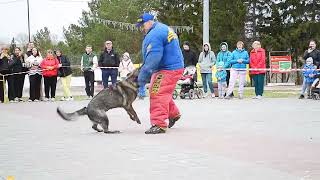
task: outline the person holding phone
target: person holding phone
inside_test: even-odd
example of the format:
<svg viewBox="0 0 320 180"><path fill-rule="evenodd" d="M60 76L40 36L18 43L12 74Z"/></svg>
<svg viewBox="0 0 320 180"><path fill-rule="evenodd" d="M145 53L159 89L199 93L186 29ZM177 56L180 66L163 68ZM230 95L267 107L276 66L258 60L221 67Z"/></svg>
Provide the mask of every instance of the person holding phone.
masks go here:
<svg viewBox="0 0 320 180"><path fill-rule="evenodd" d="M305 51L304 56L304 60L309 59L307 58L312 57L314 65L316 65L318 70L320 64L320 50L316 49L317 45L315 40L311 40L309 43L309 46L307 50Z"/></svg>

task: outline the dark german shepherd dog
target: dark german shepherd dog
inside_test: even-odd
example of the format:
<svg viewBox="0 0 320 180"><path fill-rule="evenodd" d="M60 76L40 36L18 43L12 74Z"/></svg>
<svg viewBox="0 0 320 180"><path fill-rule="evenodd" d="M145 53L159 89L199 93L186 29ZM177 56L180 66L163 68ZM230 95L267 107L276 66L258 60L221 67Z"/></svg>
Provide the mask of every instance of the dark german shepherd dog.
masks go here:
<svg viewBox="0 0 320 180"><path fill-rule="evenodd" d="M98 132L111 133L120 133L120 131L110 131L108 128L109 124L109 120L106 112L110 109L121 107L125 109L132 120L138 122L136 123L141 124L141 123L135 111L132 106L133 101L136 99L138 86L137 79L139 72L138 68L128 75L126 79L117 83L115 87L105 89L101 91L89 102L88 106L81 109L72 113L67 113L63 111L58 107L56 112L65 120L69 121L76 120L80 116L87 115L93 123L92 128ZM99 124L104 130L98 128Z"/></svg>

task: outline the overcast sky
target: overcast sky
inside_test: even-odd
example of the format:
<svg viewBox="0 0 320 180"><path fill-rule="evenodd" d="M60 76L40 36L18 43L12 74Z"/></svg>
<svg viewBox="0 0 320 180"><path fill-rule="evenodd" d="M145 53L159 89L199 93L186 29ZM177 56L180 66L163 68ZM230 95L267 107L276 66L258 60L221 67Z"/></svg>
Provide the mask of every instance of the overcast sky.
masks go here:
<svg viewBox="0 0 320 180"><path fill-rule="evenodd" d="M51 32L57 35L59 39L63 39L63 27L68 27L69 24L73 23L77 23L80 17L83 10L88 10L87 2L90 0L29 0L30 6L30 22L31 34L35 34L37 30L47 26ZM0 35L0 42L9 43L13 37L17 36L20 33L28 34L27 15L27 0L0 0L0 14L1 18Z"/></svg>

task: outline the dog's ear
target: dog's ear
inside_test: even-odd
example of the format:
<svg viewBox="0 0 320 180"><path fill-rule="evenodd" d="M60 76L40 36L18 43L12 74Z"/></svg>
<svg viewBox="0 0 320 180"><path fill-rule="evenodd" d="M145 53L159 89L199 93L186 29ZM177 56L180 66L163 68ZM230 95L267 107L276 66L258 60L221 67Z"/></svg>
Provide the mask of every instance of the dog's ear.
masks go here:
<svg viewBox="0 0 320 180"><path fill-rule="evenodd" d="M138 77L140 70L140 68L136 69L134 69L133 72L132 72L127 75L127 79L134 79Z"/></svg>

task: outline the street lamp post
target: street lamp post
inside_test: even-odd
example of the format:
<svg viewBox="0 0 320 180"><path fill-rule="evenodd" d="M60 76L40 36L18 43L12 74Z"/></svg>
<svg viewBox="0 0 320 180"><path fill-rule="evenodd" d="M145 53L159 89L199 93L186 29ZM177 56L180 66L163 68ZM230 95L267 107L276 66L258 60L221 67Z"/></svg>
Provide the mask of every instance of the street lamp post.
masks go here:
<svg viewBox="0 0 320 180"><path fill-rule="evenodd" d="M30 28L30 19L29 6L29 0L27 0L27 5L28 19L28 37L30 43L31 41Z"/></svg>
<svg viewBox="0 0 320 180"><path fill-rule="evenodd" d="M203 0L203 43L209 43L209 0Z"/></svg>

